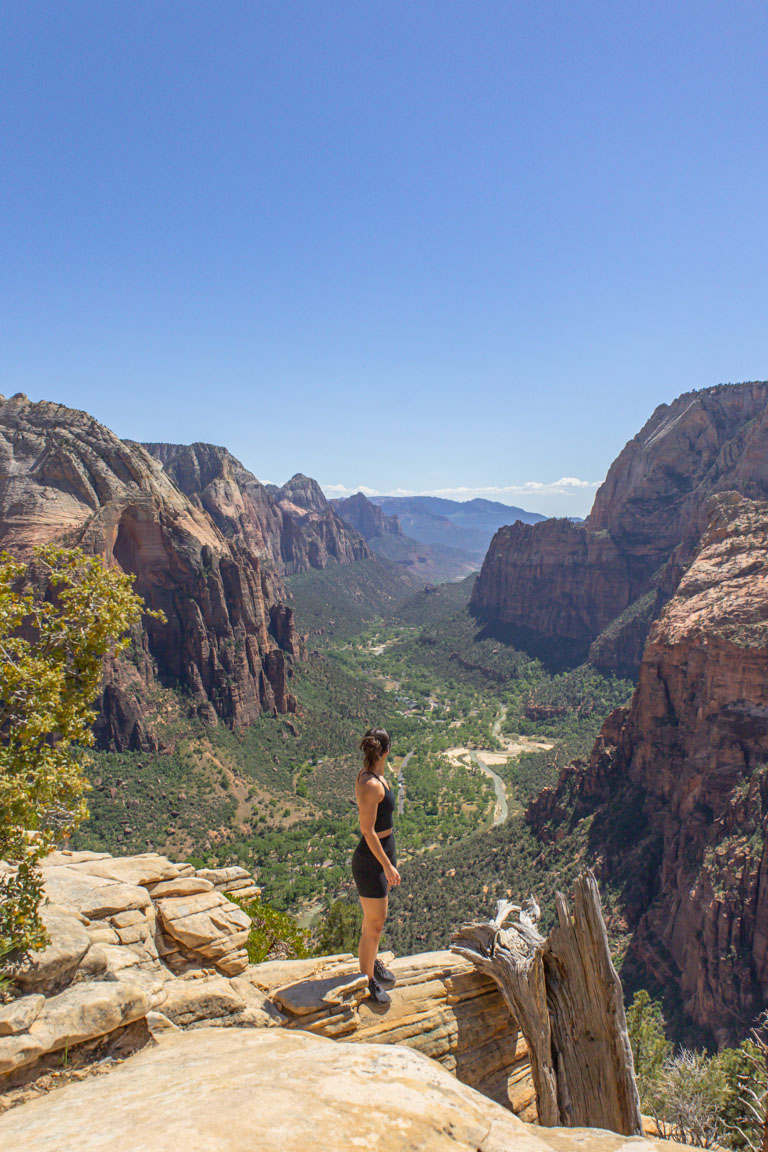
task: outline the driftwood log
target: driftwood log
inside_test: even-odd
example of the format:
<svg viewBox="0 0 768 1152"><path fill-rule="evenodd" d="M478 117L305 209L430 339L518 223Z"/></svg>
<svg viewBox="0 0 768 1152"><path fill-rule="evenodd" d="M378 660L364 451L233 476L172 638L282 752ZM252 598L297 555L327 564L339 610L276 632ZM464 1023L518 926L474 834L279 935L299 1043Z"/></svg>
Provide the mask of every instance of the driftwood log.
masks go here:
<svg viewBox="0 0 768 1152"><path fill-rule="evenodd" d="M539 910L532 898L526 908L500 901L495 921L463 924L451 937L451 948L494 979L528 1043L540 1122L544 1126L599 1127L627 1135L642 1134L640 1107L623 1005L622 988L611 959L597 885L591 871L580 876L575 883L573 915L561 893L556 896L558 922L546 939L537 929ZM511 912L519 912L519 921L503 927Z"/></svg>

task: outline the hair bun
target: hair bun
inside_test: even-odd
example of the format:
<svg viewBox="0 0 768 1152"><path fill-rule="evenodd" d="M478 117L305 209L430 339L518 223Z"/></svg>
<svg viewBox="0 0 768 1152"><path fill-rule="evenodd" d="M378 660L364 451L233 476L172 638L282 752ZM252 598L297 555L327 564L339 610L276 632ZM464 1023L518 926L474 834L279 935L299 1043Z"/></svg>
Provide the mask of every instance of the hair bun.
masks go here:
<svg viewBox="0 0 768 1152"><path fill-rule="evenodd" d="M391 744L390 737L384 729L369 729L364 735L360 743L360 748L364 754L366 768L371 769L376 762L389 751Z"/></svg>

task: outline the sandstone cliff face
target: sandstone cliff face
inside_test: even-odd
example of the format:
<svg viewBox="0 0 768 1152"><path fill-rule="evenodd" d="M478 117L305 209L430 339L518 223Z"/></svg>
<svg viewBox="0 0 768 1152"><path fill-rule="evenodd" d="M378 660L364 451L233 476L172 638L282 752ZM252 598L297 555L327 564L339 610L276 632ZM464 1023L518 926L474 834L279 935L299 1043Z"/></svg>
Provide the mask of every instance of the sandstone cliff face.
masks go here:
<svg viewBox="0 0 768 1152"><path fill-rule="evenodd" d="M643 980L678 985L687 1017L723 1042L741 1038L768 1000L768 857L766 850L768 795L768 505L727 493L713 499L712 518L699 552L649 635L631 708L613 713L604 726L588 765L567 768L556 790L547 789L529 809L529 819L543 836L561 835L567 822L592 814L590 851L601 861L603 875L622 887L621 907L633 932L629 963Z"/></svg>
<svg viewBox="0 0 768 1152"><path fill-rule="evenodd" d="M305 570L309 567L324 568L330 558L342 564L371 559L373 555L362 536L339 516L328 501L315 481L301 474L297 474L281 488L270 486L269 490L285 517L285 572L290 575Z"/></svg>
<svg viewBox="0 0 768 1152"><path fill-rule="evenodd" d="M282 562L281 540L283 517L265 486L223 447L202 443L183 445L146 442L142 446L160 463L176 485L194 505L206 511L226 539L237 541L259 556L270 559L278 569Z"/></svg>
<svg viewBox="0 0 768 1152"><path fill-rule="evenodd" d="M147 443L142 446L162 464L168 475L193 504L207 512L224 537L238 543L273 565L278 572L287 575L325 566L330 557L342 564L371 557L365 542L336 515L315 481L298 474L282 488L264 485L224 448L204 443L185 445Z"/></svg>
<svg viewBox="0 0 768 1152"><path fill-rule="evenodd" d="M472 606L480 615L508 628L511 638L526 647L545 650L555 642L560 653L574 659L586 658L591 639L605 628L642 587L642 581L634 579L627 563L608 532L592 533L566 519L556 519L533 525L517 522L498 531L492 541L473 591Z"/></svg>
<svg viewBox="0 0 768 1152"><path fill-rule="evenodd" d="M581 660L597 637L613 623L612 635L602 638L590 654L595 663L611 671L635 672L652 614L636 608L638 599L651 593L658 599L653 612L671 595L706 526L706 503L710 493L734 489L750 497L768 497L768 382L721 386L687 394L657 409L642 430L621 452L596 496L592 512L583 526L552 520L531 526L519 524L499 530L492 542L473 594L474 609L485 618L518 631L535 646L565 643L569 655Z"/></svg>
<svg viewBox="0 0 768 1152"><path fill-rule="evenodd" d="M139 445L124 443L87 414L48 402L32 403L22 395L0 401L0 545L19 557L27 556L34 546L52 541L79 546L136 576L135 587L150 608L164 610L168 624L147 620L143 636L136 638L135 669L122 662L109 668L98 735L117 748L153 745L129 683L158 677L161 682L185 688L199 714L213 721L217 716L235 725L247 724L265 710L291 711L295 703L287 688L286 656L299 654L299 642L278 576L238 541L228 542L205 510L192 504L163 470Z"/></svg>

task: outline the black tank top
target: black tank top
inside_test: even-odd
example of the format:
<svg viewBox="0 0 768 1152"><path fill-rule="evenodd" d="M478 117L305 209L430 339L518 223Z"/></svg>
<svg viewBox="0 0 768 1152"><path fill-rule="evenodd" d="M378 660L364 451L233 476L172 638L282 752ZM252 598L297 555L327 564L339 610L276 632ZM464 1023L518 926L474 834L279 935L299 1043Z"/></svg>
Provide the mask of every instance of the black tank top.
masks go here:
<svg viewBox="0 0 768 1152"><path fill-rule="evenodd" d="M393 816L395 805L394 793L388 786L381 777L377 777L384 788L384 797L379 801L374 826L374 831L378 832L387 830L393 827ZM370 773L372 776L376 773Z"/></svg>

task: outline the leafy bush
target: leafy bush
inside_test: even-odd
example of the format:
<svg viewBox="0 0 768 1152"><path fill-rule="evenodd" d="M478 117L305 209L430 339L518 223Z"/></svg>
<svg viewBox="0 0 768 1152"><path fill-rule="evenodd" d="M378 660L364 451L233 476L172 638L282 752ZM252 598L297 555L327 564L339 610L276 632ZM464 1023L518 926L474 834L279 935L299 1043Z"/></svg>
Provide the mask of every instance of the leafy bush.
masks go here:
<svg viewBox="0 0 768 1152"><path fill-rule="evenodd" d="M768 1095L765 1055L756 1032L737 1049L725 1049L713 1056L683 1048L674 1054L665 1034L665 1023L660 1003L651 1000L646 990L639 990L627 1011L626 1016L642 1110L654 1118L662 1135L680 1142L708 1148L716 1144L739 1151L760 1149Z"/></svg>
<svg viewBox="0 0 768 1152"><path fill-rule="evenodd" d="M321 920L315 934L314 949L318 955L330 955L346 952L357 953L362 925L362 910L359 904L340 899L333 902L325 915Z"/></svg>
<svg viewBox="0 0 768 1152"><path fill-rule="evenodd" d="M726 1101L728 1087L721 1061L704 1053L683 1048L677 1054L666 1058L656 1079L646 1091L649 1109L665 1138L705 1148L721 1143L724 1135L721 1113Z"/></svg>
<svg viewBox="0 0 768 1152"><path fill-rule="evenodd" d="M250 963L257 964L267 960L305 958L309 955L308 946L308 934L302 930L291 916L272 907L258 898L245 903L226 893L228 899L240 907L251 917L252 925L246 945L248 956Z"/></svg>

